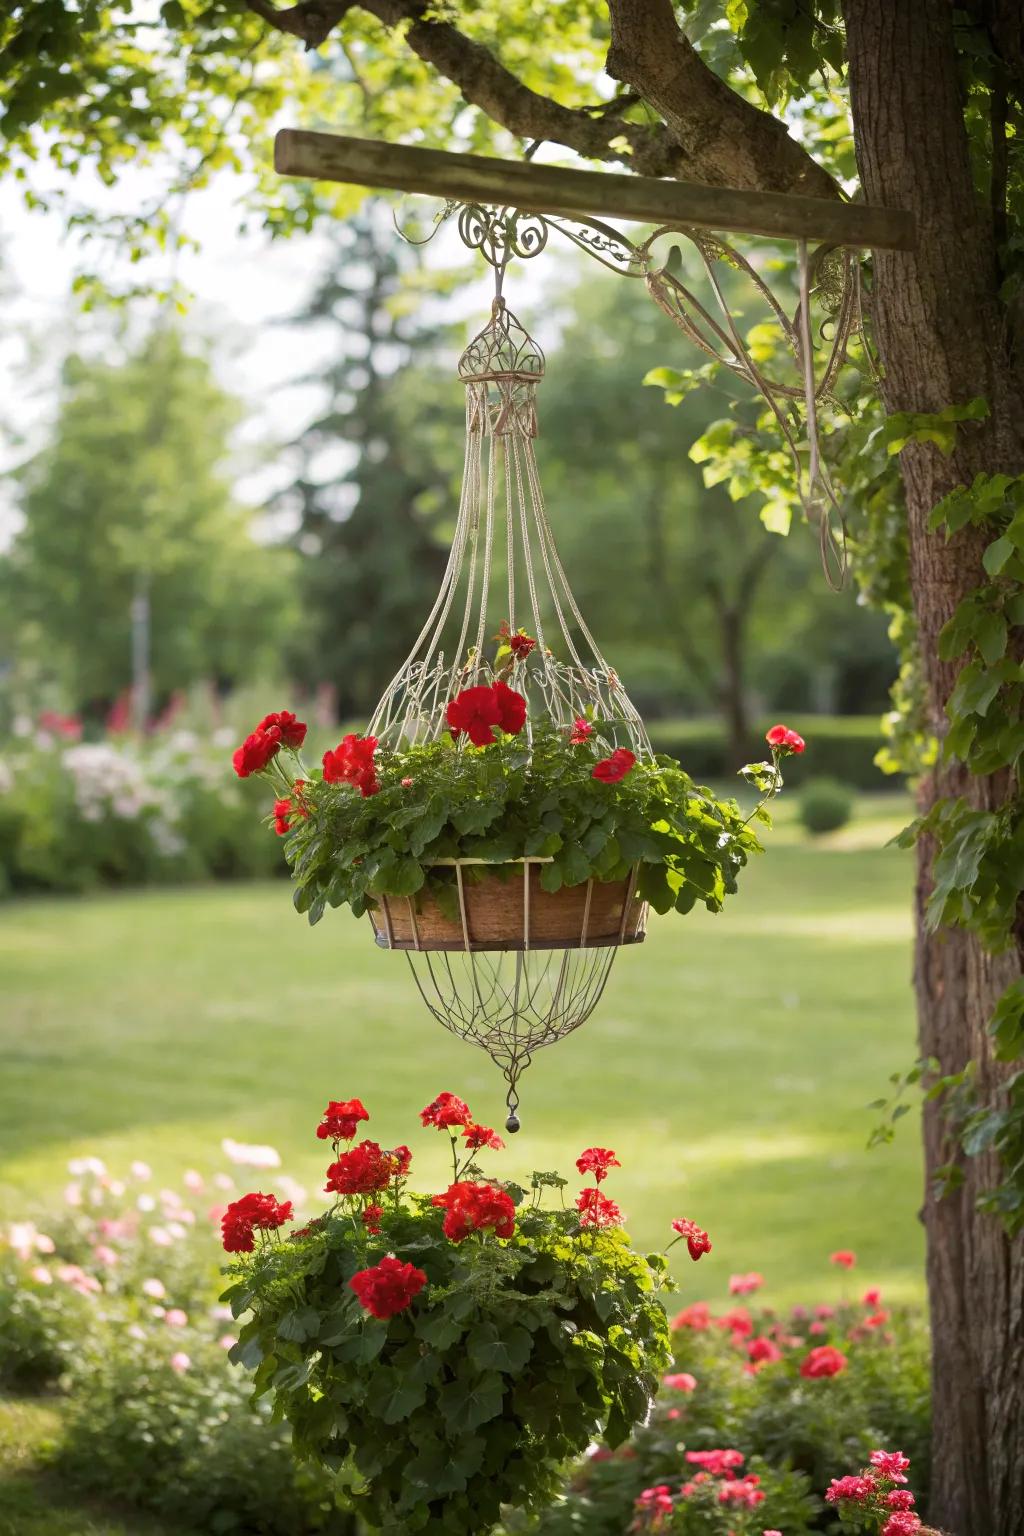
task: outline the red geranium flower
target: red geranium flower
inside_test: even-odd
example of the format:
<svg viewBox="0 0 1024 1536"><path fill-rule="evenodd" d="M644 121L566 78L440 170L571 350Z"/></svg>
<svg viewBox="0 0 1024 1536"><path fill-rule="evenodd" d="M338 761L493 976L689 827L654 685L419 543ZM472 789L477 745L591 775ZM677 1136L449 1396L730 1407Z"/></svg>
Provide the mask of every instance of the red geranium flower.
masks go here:
<svg viewBox="0 0 1024 1536"><path fill-rule="evenodd" d="M330 1101L316 1130L318 1139L335 1141L342 1140L352 1140L355 1136L358 1124L369 1119L369 1115L359 1098L348 1101Z"/></svg>
<svg viewBox="0 0 1024 1536"><path fill-rule="evenodd" d="M328 1167L326 1190L343 1195L362 1194L371 1194L385 1189L395 1172L392 1154L385 1151L377 1143L367 1140L343 1154Z"/></svg>
<svg viewBox="0 0 1024 1536"><path fill-rule="evenodd" d="M380 787L376 779L375 758L377 739L373 737L363 737L349 733L336 748L325 752L323 759L323 776L326 783L345 782L358 787L364 798L377 793Z"/></svg>
<svg viewBox="0 0 1024 1536"><path fill-rule="evenodd" d="M671 1224L673 1230L682 1237L686 1239L688 1251L692 1260L696 1262L702 1255L711 1251L712 1246L707 1232L702 1229L693 1221L677 1217Z"/></svg>
<svg viewBox="0 0 1024 1536"><path fill-rule="evenodd" d="M368 1233L372 1235L380 1234L381 1229L381 1222L384 1212L382 1207L372 1203L362 1210L361 1218Z"/></svg>
<svg viewBox="0 0 1024 1536"><path fill-rule="evenodd" d="M505 1144L502 1138L491 1128L474 1124L464 1126L462 1134L468 1148L474 1150L486 1147L495 1150L500 1150L504 1148Z"/></svg>
<svg viewBox="0 0 1024 1536"><path fill-rule="evenodd" d="M274 821L274 831L279 836L287 835L290 829L289 817L292 809L292 802L290 798L276 799L273 807Z"/></svg>
<svg viewBox="0 0 1024 1536"><path fill-rule="evenodd" d="M388 1155L393 1160L393 1177L403 1177L410 1171L412 1156L409 1146L401 1145L389 1151Z"/></svg>
<svg viewBox="0 0 1024 1536"><path fill-rule="evenodd" d="M747 1345L748 1357L752 1365L766 1364L782 1359L782 1351L774 1341L765 1337L759 1337L750 1340Z"/></svg>
<svg viewBox="0 0 1024 1536"><path fill-rule="evenodd" d="M227 1252L252 1252L254 1247L253 1230L273 1230L292 1218L293 1208L291 1201L280 1202L272 1195L254 1191L229 1204L221 1219L223 1246Z"/></svg>
<svg viewBox="0 0 1024 1536"><path fill-rule="evenodd" d="M443 1226L444 1235L456 1244L462 1241L472 1232L492 1228L498 1238L512 1238L515 1226L515 1207L511 1198L506 1192L486 1183L459 1182L451 1185L444 1195L433 1196L432 1204L446 1210Z"/></svg>
<svg viewBox="0 0 1024 1536"><path fill-rule="evenodd" d="M576 1162L576 1167L581 1174L592 1173L597 1184L603 1181L611 1167L622 1167L613 1150L604 1148L592 1147L584 1151Z"/></svg>
<svg viewBox="0 0 1024 1536"><path fill-rule="evenodd" d="M897 1510L910 1510L916 1502L914 1494L908 1489L893 1489L885 1495L885 1503L887 1508Z"/></svg>
<svg viewBox="0 0 1024 1536"><path fill-rule="evenodd" d="M376 1265L358 1272L349 1280L349 1288L354 1291L363 1307L378 1319L387 1319L408 1307L427 1282L427 1275L421 1270L392 1256L386 1256Z"/></svg>
<svg viewBox="0 0 1024 1536"><path fill-rule="evenodd" d="M856 1256L854 1252L849 1250L839 1250L832 1253L829 1261L834 1265L850 1269L856 1265Z"/></svg>
<svg viewBox="0 0 1024 1536"><path fill-rule="evenodd" d="M433 1126L439 1129L468 1126L472 1124L472 1116L467 1104L451 1092L443 1092L430 1104L420 1112L421 1123L425 1128Z"/></svg>
<svg viewBox="0 0 1024 1536"><path fill-rule="evenodd" d="M525 659L532 651L536 647L537 641L522 630L512 632L507 621L503 621L497 638L507 645L516 659Z"/></svg>
<svg viewBox="0 0 1024 1536"><path fill-rule="evenodd" d="M580 1225L585 1228L589 1227L604 1228L622 1225L624 1219L620 1208L615 1202L608 1198L596 1187L585 1188L577 1198L576 1205L580 1215Z"/></svg>
<svg viewBox="0 0 1024 1536"><path fill-rule="evenodd" d="M571 745L584 745L594 733L595 726L584 718L580 717L575 719L570 731L569 740Z"/></svg>
<svg viewBox="0 0 1024 1536"><path fill-rule="evenodd" d="M847 1367L847 1358L840 1350L830 1345L822 1345L811 1349L800 1365L800 1375L805 1378L814 1379L835 1376Z"/></svg>
<svg viewBox="0 0 1024 1536"><path fill-rule="evenodd" d="M279 740L283 746L294 749L301 747L307 734L307 725L297 720L295 714L289 711L280 711L266 716L256 729L268 733L276 728L279 733Z"/></svg>
<svg viewBox="0 0 1024 1536"><path fill-rule="evenodd" d="M258 728L235 750L232 760L235 772L239 777L244 778L263 770L280 749L281 737L277 727L268 732Z"/></svg>
<svg viewBox="0 0 1024 1536"><path fill-rule="evenodd" d="M755 1508L765 1500L766 1494L759 1487L760 1478L755 1474L748 1474L741 1479L729 1479L722 1483L718 1492L719 1504L741 1504L748 1508Z"/></svg>
<svg viewBox="0 0 1024 1536"><path fill-rule="evenodd" d="M753 1323L749 1311L742 1306L736 1308L714 1320L715 1326L731 1332L734 1343L753 1333Z"/></svg>
<svg viewBox="0 0 1024 1536"><path fill-rule="evenodd" d="M672 1319L671 1325L672 1331L679 1331L685 1328L689 1328L695 1331L706 1331L711 1325L710 1306L705 1302L695 1302L684 1308Z"/></svg>
<svg viewBox="0 0 1024 1536"><path fill-rule="evenodd" d="M609 757L598 762L592 771L593 778L605 783L615 783L620 781L632 771L636 761L635 753L623 748L617 748Z"/></svg>
<svg viewBox="0 0 1024 1536"><path fill-rule="evenodd" d="M766 740L780 755L799 754L805 750L805 741L798 733L781 724L776 724L766 734Z"/></svg>
<svg viewBox="0 0 1024 1536"><path fill-rule="evenodd" d="M680 1372L663 1376L662 1383L666 1388L687 1393L693 1392L698 1385L697 1380L693 1375L687 1372Z"/></svg>
<svg viewBox="0 0 1024 1536"><path fill-rule="evenodd" d="M493 744L495 726L507 734L514 735L520 732L526 720L526 699L499 679L491 686L479 685L462 690L448 705L446 715L453 737L466 732L474 746L482 747Z"/></svg>

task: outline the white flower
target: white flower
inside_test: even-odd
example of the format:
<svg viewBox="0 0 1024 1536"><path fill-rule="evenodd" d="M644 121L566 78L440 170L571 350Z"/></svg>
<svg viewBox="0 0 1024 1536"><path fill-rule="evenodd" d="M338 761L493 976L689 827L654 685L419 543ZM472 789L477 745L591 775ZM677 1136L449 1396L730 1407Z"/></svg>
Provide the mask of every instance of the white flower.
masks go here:
<svg viewBox="0 0 1024 1536"><path fill-rule="evenodd" d="M89 1173L101 1179L106 1173L106 1166L100 1158L93 1156L72 1159L68 1164L68 1171L74 1178L81 1178Z"/></svg>
<svg viewBox="0 0 1024 1536"><path fill-rule="evenodd" d="M281 1155L272 1147L264 1145L239 1143L229 1138L224 1138L221 1143L223 1151L230 1161L237 1165L264 1169L281 1167Z"/></svg>

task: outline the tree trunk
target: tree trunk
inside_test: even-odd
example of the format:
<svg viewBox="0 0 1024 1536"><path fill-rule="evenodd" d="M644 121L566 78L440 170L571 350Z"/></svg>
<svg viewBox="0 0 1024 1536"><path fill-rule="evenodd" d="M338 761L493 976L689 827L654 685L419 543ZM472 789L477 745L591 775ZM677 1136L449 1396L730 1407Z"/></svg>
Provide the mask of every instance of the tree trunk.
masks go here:
<svg viewBox="0 0 1024 1536"><path fill-rule="evenodd" d="M932 726L941 737L957 665L938 660L937 635L962 596L986 579L979 561L982 543L971 529L950 541L927 532L928 512L948 491L982 473L1024 471L1021 383L1008 354L992 225L973 188L955 58L952 0L844 0L857 157L866 200L914 210L918 219L919 245L915 254L876 253L873 312L887 410L933 412L983 395L990 407L990 420L961 428L950 460L930 445L909 444L900 456L908 511L911 575ZM1010 1242L995 1218L977 1213L976 1198L997 1172L987 1157L965 1163L963 1188L942 1200L932 1195L931 1174L950 1159L940 1105L926 1106L924 1132L927 1186L923 1213L928 1240L928 1282L933 1334L933 1522L959 1536L1020 1536L1024 1523L1024 1242ZM961 930L927 934L922 919L933 849L918 850L916 974L921 1053L937 1057L946 1073L977 1060L981 1093L990 1097L1006 1074L992 1059L986 1025L999 994L1022 971L1020 954L991 958ZM1005 785L997 778L975 778L956 765L939 767L923 790L926 805L938 796L963 794L981 808L998 804Z"/></svg>
<svg viewBox="0 0 1024 1536"><path fill-rule="evenodd" d="M745 614L726 605L718 611L722 664L721 704L725 720L729 755L728 769L737 770L749 760L750 752L749 728L744 673L745 631Z"/></svg>

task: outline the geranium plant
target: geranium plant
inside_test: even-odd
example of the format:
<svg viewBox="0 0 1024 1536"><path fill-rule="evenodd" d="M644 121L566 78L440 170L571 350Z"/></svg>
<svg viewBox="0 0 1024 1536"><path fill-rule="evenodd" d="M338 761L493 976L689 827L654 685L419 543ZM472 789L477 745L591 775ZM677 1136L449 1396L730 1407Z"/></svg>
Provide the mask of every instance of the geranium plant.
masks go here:
<svg viewBox="0 0 1024 1536"><path fill-rule="evenodd" d="M781 761L805 749L801 737L781 724L767 733L771 759L741 770L761 798L752 813L696 784L670 756L643 758L615 742L615 723L590 715L560 727L544 714L530 714L526 695L497 675L492 682L465 687L447 703L445 731L435 740L393 751L375 738L351 733L323 756L320 772L310 771L300 756L306 727L287 711L267 716L233 755L238 775L260 774L274 789L273 826L286 842L295 885L295 906L315 924L327 908L348 905L358 917L381 898L431 896L450 917L458 911L454 860L483 861L465 867L464 878L472 882L525 858L542 859L540 886L549 893L591 881L622 881L638 868L637 893L657 911L688 913L698 901L718 912L750 855L760 849L753 823L768 820L765 804L782 786ZM494 663L528 689L531 636L505 633Z"/></svg>
<svg viewBox="0 0 1024 1536"><path fill-rule="evenodd" d="M610 1148L588 1148L576 1165L587 1182L576 1198L565 1200L566 1180L551 1172L534 1173L527 1188L489 1176L477 1161L504 1145L492 1128L476 1124L462 1099L444 1092L421 1112L422 1124L450 1138L453 1171L447 1189L432 1195L409 1191L410 1149L356 1138L369 1114L358 1099L329 1103L317 1132L334 1152L325 1177L330 1209L298 1230L284 1231L291 1210L257 1191L232 1204L223 1218L225 1247L237 1255L225 1299L244 1322L231 1358L255 1371L255 1391L273 1394L300 1453L336 1468L363 1517L375 1531L482 1536L499 1521L503 1505L535 1510L558 1494L565 1462L601 1436L615 1446L646 1418L669 1357L669 1330L658 1292L668 1284L666 1256L636 1253L621 1226L621 1211L601 1186L618 1161ZM711 1247L706 1233L690 1221L673 1224L695 1259Z"/></svg>

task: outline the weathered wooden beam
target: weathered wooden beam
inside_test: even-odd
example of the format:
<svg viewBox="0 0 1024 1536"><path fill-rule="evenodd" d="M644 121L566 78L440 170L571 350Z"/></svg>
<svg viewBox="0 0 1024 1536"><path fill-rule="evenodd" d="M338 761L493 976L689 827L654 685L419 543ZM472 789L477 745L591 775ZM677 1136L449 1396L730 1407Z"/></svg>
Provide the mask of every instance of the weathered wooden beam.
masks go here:
<svg viewBox="0 0 1024 1536"><path fill-rule="evenodd" d="M911 212L827 199L746 191L647 177L570 169L399 145L304 130L279 130L275 142L275 168L281 174L447 198L464 202L508 206L532 212L568 216L614 217L647 223L689 226L719 231L869 248L912 250L917 241Z"/></svg>

